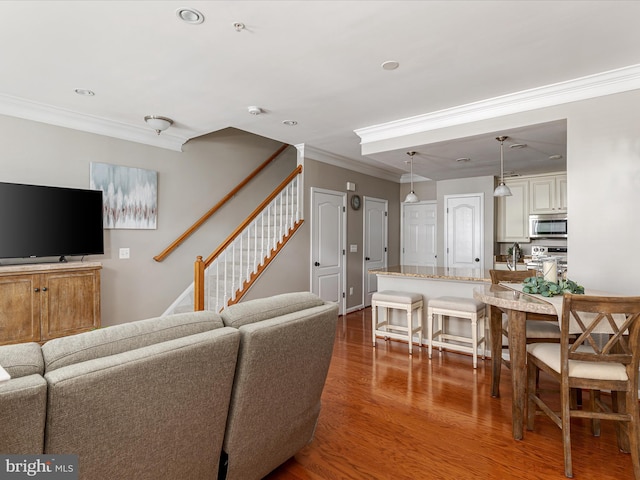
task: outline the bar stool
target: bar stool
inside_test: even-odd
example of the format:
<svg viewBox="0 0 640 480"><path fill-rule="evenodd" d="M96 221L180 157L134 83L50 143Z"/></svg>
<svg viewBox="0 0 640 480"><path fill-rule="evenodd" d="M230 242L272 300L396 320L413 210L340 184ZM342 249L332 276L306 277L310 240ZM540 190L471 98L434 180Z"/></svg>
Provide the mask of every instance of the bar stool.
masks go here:
<svg viewBox="0 0 640 480"><path fill-rule="evenodd" d="M421 339L422 325L423 299L422 294L416 293L385 290L377 292L372 295L372 334L373 346L376 347L376 339L377 335L395 339L408 340L409 354L412 355L413 337L416 333L420 333ZM389 309L396 309L406 311L406 326L394 324L390 323L390 314ZM383 321L378 322L377 315L378 307L386 309ZM418 326L413 328L413 312L417 310L418 314Z"/></svg>
<svg viewBox="0 0 640 480"><path fill-rule="evenodd" d="M472 298L468 298L448 296L444 296L429 300L427 309L428 349L428 357L432 358L432 349L434 344L442 350L443 346L459 351L471 353L473 357L473 368L477 368L477 351L479 345L483 343L482 358L485 358L486 337L485 304ZM469 319L471 323L471 338L467 337L446 333L443 320L443 316L450 316ZM437 331L433 331L433 316L438 316L437 325ZM448 343L447 340L451 340L461 343L469 344L469 346ZM478 329L485 334L478 339Z"/></svg>

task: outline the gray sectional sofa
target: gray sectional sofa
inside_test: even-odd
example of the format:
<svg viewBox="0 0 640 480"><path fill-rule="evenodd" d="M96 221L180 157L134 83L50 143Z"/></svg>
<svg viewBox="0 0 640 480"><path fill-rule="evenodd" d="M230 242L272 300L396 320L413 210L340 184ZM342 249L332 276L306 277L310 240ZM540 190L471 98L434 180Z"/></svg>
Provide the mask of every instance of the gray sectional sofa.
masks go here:
<svg viewBox="0 0 640 480"><path fill-rule="evenodd" d="M43 346L33 343L0 347L0 364L13 377L0 385L0 453L32 454L37 453L78 454L81 480L151 479L214 479L247 480L262 478L311 441L320 410L320 398L330 362L338 314L338 307L304 291L240 303L224 310L221 315L211 312L185 313L124 324L48 341Z"/></svg>

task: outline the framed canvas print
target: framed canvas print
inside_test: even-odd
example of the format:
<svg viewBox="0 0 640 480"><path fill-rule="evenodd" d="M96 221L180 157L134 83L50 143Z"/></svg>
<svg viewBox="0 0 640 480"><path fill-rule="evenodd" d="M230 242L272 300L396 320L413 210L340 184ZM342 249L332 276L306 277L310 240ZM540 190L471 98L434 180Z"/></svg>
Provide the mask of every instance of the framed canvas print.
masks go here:
<svg viewBox="0 0 640 480"><path fill-rule="evenodd" d="M157 229L157 171L100 163L92 162L90 166L90 188L103 191L103 224L105 229Z"/></svg>

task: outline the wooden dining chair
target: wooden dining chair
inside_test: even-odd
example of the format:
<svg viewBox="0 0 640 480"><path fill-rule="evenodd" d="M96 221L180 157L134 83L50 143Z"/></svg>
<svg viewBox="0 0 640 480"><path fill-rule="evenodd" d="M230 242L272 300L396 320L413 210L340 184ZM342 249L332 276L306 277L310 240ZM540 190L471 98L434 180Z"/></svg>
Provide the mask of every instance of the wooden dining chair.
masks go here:
<svg viewBox="0 0 640 480"><path fill-rule="evenodd" d="M526 335L527 343L542 342L560 342L560 329L557 317L543 314L527 313L526 330ZM505 283L522 283L525 279L536 275L536 270L518 270L514 271L504 270L490 270L492 284ZM495 325L496 330L501 329L503 336L508 337L507 319L503 317L500 325ZM510 362L503 358L503 362L510 368ZM490 326L493 330L494 325Z"/></svg>
<svg viewBox="0 0 640 480"><path fill-rule="evenodd" d="M546 414L562 431L565 473L567 477L572 478L571 441L570 432L571 418L590 418L594 435L599 435L599 419L615 420L619 450L631 453L635 480L640 480L640 433L638 408L638 374L640 358L640 297L607 297L564 294L561 322L561 340L560 344L538 343L527 345L528 394L527 411L527 430L533 430L535 415ZM560 384L560 411L555 411L540 397L543 393L536 385L536 377L540 370L545 372ZM570 389L591 390L590 401L581 409L571 404ZM604 390L611 391L611 406L604 402L599 393ZM571 339L572 334L577 338Z"/></svg>

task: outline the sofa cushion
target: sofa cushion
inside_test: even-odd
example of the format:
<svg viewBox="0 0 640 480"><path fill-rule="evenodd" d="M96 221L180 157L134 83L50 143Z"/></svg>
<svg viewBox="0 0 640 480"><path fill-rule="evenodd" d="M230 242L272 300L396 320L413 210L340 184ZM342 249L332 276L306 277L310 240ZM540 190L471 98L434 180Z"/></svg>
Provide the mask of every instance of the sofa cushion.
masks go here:
<svg viewBox="0 0 640 480"><path fill-rule="evenodd" d="M217 313L209 311L184 313L149 319L103 328L71 336L51 340L43 345L42 350L45 371L48 372L68 365L117 354L174 339L224 327L223 322Z"/></svg>
<svg viewBox="0 0 640 480"><path fill-rule="evenodd" d="M221 315L225 325L237 328L242 326L319 306L325 303L321 298L314 294L309 292L294 292L239 303L226 308L222 311Z"/></svg>
<svg viewBox="0 0 640 480"><path fill-rule="evenodd" d="M44 372L44 363L40 345L36 343L24 343L22 344L8 345L0 347L0 364L13 379L36 374L41 376Z"/></svg>

